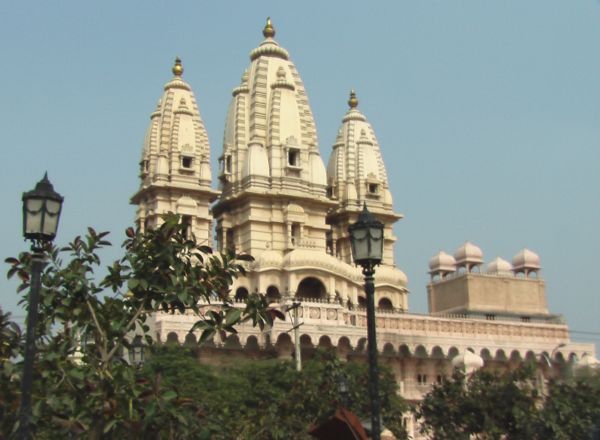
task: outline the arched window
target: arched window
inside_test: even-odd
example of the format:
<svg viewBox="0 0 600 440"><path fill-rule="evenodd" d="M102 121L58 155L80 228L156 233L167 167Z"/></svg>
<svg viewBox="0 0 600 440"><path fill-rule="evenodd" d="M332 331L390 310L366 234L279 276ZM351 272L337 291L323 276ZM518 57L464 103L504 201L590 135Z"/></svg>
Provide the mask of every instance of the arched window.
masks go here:
<svg viewBox="0 0 600 440"><path fill-rule="evenodd" d="M193 347L197 345L197 343L195 335L192 333L188 333L185 338L184 345L191 347Z"/></svg>
<svg viewBox="0 0 600 440"><path fill-rule="evenodd" d="M234 299L237 302L241 302L245 301L248 297L249 294L247 289L243 287L241 287L236 290L236 291Z"/></svg>
<svg viewBox="0 0 600 440"><path fill-rule="evenodd" d="M309 277L302 280L299 285L297 290L296 297L303 299L322 299L326 298L326 291L325 287L321 281L313 277Z"/></svg>
<svg viewBox="0 0 600 440"><path fill-rule="evenodd" d="M166 343L169 344L176 345L174 344L179 344L179 341L177 333L173 332L169 332L167 336L167 340Z"/></svg>
<svg viewBox="0 0 600 440"><path fill-rule="evenodd" d="M358 299L358 306L361 307L366 307L367 305L367 301L365 297L363 296L359 296Z"/></svg>
<svg viewBox="0 0 600 440"><path fill-rule="evenodd" d="M389 311L393 310L393 306L391 301L389 298L385 298L385 297L380 299L378 304L378 308L385 311Z"/></svg>
<svg viewBox="0 0 600 440"><path fill-rule="evenodd" d="M183 228L183 235L188 239L192 238L193 227L192 224L192 217L188 215L184 215L182 216L181 217L181 221Z"/></svg>
<svg viewBox="0 0 600 440"><path fill-rule="evenodd" d="M266 296L269 303L276 302L278 302L281 298L281 296L279 290L276 286L269 286L267 289Z"/></svg>

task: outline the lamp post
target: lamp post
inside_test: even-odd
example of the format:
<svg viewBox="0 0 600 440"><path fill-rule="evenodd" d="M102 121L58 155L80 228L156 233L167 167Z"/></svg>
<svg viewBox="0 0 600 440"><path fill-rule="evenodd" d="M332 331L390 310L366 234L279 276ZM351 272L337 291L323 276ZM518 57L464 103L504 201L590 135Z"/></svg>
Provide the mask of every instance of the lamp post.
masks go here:
<svg viewBox="0 0 600 440"><path fill-rule="evenodd" d="M129 351L129 359L130 365L137 367L135 368L140 368L144 362L145 358L145 347L142 340L142 337L138 335L133 340L130 346Z"/></svg>
<svg viewBox="0 0 600 440"><path fill-rule="evenodd" d="M383 233L384 225L380 222L369 212L365 202L363 209L356 222L348 227L351 241L353 261L362 267L365 283L364 287L367 299L367 322L369 369L369 391L371 403L371 412L372 440L380 440L380 407L378 387L378 376L374 293L374 280L375 266L381 263L383 251Z"/></svg>
<svg viewBox="0 0 600 440"><path fill-rule="evenodd" d="M45 265L43 250L45 244L50 242L55 238L63 202L63 197L55 191L46 174L41 181L37 183L35 189L22 194L23 208L23 236L32 242L31 269L31 279L27 317L26 337L21 388L21 399L19 433L18 439L27 440L31 438L30 420L31 416L31 399L34 359L36 354L36 331L39 297L41 286L41 273Z"/></svg>
<svg viewBox="0 0 600 440"><path fill-rule="evenodd" d="M347 377L345 373L342 373L338 379L338 390L340 397L340 403L342 407L348 408L350 404L350 391Z"/></svg>

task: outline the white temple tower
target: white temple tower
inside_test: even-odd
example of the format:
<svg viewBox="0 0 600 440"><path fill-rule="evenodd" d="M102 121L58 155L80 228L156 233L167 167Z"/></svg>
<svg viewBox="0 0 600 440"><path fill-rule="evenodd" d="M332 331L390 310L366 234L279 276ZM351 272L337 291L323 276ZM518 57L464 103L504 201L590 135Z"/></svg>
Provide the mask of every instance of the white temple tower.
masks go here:
<svg viewBox="0 0 600 440"><path fill-rule="evenodd" d="M275 31L269 18L263 31L264 39L250 54L250 65L243 74L241 84L234 90L226 121L219 175L221 195L212 212L217 222L216 235L219 249L234 249L238 252L249 253L257 258L248 280L237 280L244 285L243 289L265 293L270 288L274 295L294 295L299 281L293 268L301 253L317 267L326 255L326 238L329 228L325 220L327 211L336 205L326 197L326 174L324 165L319 153L315 124L302 81L287 51L274 40ZM314 289L320 295L332 294L333 286L320 285ZM265 271L274 273L261 275Z"/></svg>
<svg viewBox="0 0 600 440"><path fill-rule="evenodd" d="M378 141L371 125L367 119L358 109L358 100L353 90L348 101L349 108L344 117L329 159L327 171L328 194L338 205L328 213L327 222L332 227L329 243L329 251L346 264L353 264L348 226L356 221L365 203L373 214L385 225L384 234L384 251L382 263L375 273L376 291L391 301L393 308L408 310L407 293L407 279L404 273L394 265L394 245L396 238L393 233L393 224L403 216L393 211L392 196L389 187L386 171Z"/></svg>
<svg viewBox="0 0 600 440"><path fill-rule="evenodd" d="M189 232L194 234L199 243L211 245L212 216L209 211L210 203L216 199L218 193L211 189L210 148L207 134L191 87L182 79L183 69L181 61L178 57L172 70L174 76L164 87L164 92L151 116L151 120L144 142L140 171L141 186L131 199L131 203L138 205L137 218L138 223L142 229L155 227L160 221L160 216L168 212L173 212L181 215L183 220L189 227Z"/></svg>

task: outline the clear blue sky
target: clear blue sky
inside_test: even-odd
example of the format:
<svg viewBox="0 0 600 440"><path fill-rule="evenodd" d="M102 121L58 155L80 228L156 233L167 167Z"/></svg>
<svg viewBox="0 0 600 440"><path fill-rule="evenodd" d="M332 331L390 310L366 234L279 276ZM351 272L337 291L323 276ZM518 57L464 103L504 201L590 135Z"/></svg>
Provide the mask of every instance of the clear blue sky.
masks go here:
<svg viewBox="0 0 600 440"><path fill-rule="evenodd" d="M87 225L112 232L114 244L122 242L122 231L133 222L134 208L127 202L138 186L137 173L144 133L176 54L184 60L185 78L194 88L211 142L213 163L220 152L226 107L248 61L248 52L260 42L265 16L272 16L280 44L288 49L304 81L316 120L322 156L326 162L352 87L357 90L361 109L375 127L386 161L396 210L406 215L396 226L396 261L409 277L411 312L426 312L427 260L441 248L451 253L467 238L482 247L487 262L499 255L508 260L525 245L541 255L550 311L564 314L572 329L599 333L600 291L597 275L600 268L600 172L600 3L596 0L437 1L377 2L340 1L306 2L149 2L143 1L111 2L1 2L0 7L0 99L2 170L0 174L0 253L3 259L28 247L21 237L21 192L31 189L46 171L66 201L57 242L61 244L85 231ZM15 284L1 279L0 305L18 314ZM579 334L573 338L598 342L599 337Z"/></svg>

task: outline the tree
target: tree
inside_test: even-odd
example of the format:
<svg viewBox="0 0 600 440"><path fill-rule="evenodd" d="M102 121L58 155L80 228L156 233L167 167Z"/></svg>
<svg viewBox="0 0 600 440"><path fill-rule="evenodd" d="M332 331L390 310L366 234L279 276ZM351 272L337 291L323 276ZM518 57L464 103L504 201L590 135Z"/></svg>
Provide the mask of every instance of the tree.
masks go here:
<svg viewBox="0 0 600 440"><path fill-rule="evenodd" d="M568 380L550 380L546 396L539 394L533 384L537 373L535 365L526 365L519 369L501 374L481 370L469 377L456 370L451 379L437 386L425 397L416 410L417 417L421 420L423 433L428 433L436 440L456 439L555 440L571 439L592 440L598 438L600 425L600 378L597 371Z"/></svg>
<svg viewBox="0 0 600 440"><path fill-rule="evenodd" d="M14 383L17 376L16 371L17 370L12 360L18 355L20 349L22 337L20 329L10 318L10 313L4 313L0 308L0 439L3 438L2 433L11 431L14 417L18 410L19 401L14 398Z"/></svg>
<svg viewBox="0 0 600 440"><path fill-rule="evenodd" d="M422 421L422 431L432 434L434 440L459 439L532 439L530 416L536 413L537 391L531 386L529 381L533 376L533 371L529 369L521 369L501 374L495 374L481 369L469 377L456 369L451 379L435 387L423 400L419 406L417 414Z"/></svg>
<svg viewBox="0 0 600 440"><path fill-rule="evenodd" d="M249 439L256 440L295 439L300 440L313 438L306 433L310 425L319 423L329 418L342 403L361 418L368 419L370 412L368 392L368 372L366 364L340 361L333 352L317 352L314 357L306 361L301 372L296 371L292 362L277 360L238 360L230 365L216 369L199 364L194 351L179 347L158 349L145 364L141 374L151 377L160 374L162 382L176 388L179 394L193 400L200 408L199 414L200 423L210 431L213 439ZM384 424L400 439L407 438L402 423L402 415L408 408L405 402L397 393L397 384L392 373L384 367L380 373L382 410ZM340 390L340 380L344 376L350 393L345 397Z"/></svg>
<svg viewBox="0 0 600 440"><path fill-rule="evenodd" d="M123 352L130 347L131 333L142 334L149 347L155 343L147 324L148 315L160 311L171 313L194 313L199 319L192 330L202 329L201 339L205 340L216 332L235 332L235 325L247 321L259 326L270 325L275 318L284 318L280 311L268 308L265 299L257 295L251 296L244 310L234 308L226 298L234 277L244 274L243 261L252 260L248 255L213 254L210 248L199 245L188 236L177 215L167 214L159 228L144 233L129 227L123 244L124 256L109 266L106 276L96 276L101 263L98 251L111 244L106 240L107 232L98 233L90 227L85 238L77 237L64 248L47 247L48 264L43 273L37 339L38 354L33 393L33 422L39 438L68 438L73 435L91 438L200 438L199 427L193 422L194 407L189 400L181 399L177 391L160 383L160 377L140 378L123 357ZM19 391L20 372L13 359L3 362L0 402L17 402L20 398ZM22 292L28 290L31 254L24 252L17 258L9 258L9 277L17 275L22 282L17 291ZM1 423L7 433L17 431L14 407L3 405ZM2 331L2 347L20 344ZM213 302L214 306L206 308L200 305ZM27 304L27 296L21 302Z"/></svg>
<svg viewBox="0 0 600 440"><path fill-rule="evenodd" d="M538 439L545 439L568 440L573 439L600 440L600 371L596 369L582 369L577 371L575 377L568 381L556 380L551 381L548 387L548 392L536 423Z"/></svg>

